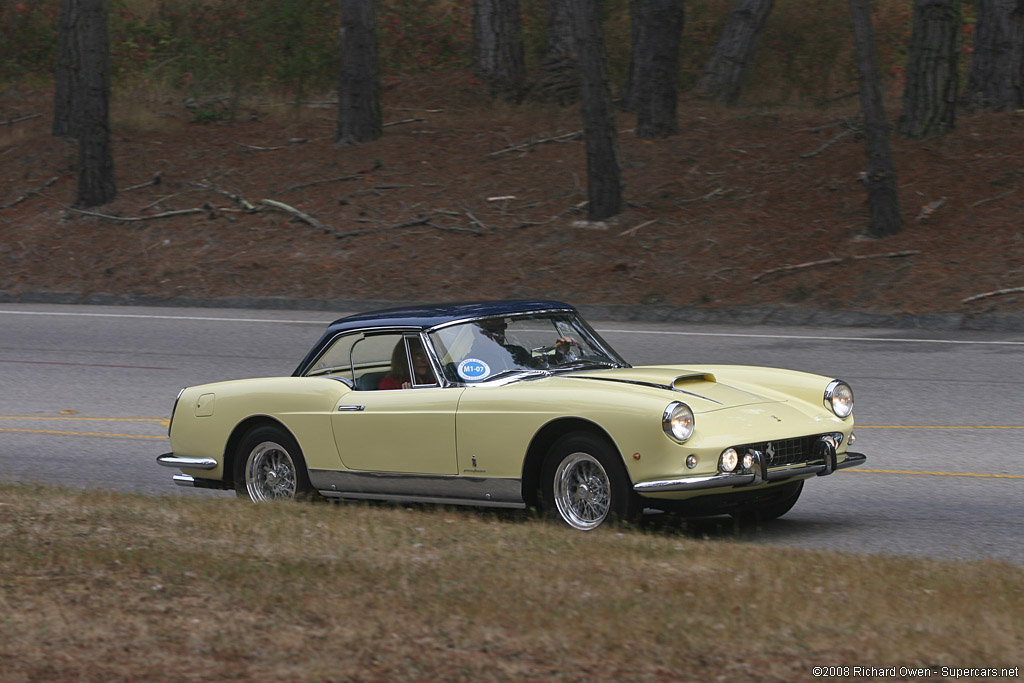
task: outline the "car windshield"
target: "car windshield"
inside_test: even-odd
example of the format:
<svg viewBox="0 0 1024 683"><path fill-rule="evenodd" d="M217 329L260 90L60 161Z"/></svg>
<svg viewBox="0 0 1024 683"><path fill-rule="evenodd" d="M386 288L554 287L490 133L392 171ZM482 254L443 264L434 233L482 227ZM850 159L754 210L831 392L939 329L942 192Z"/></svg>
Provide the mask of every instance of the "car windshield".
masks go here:
<svg viewBox="0 0 1024 683"><path fill-rule="evenodd" d="M430 333L430 339L447 379L455 383L477 383L520 374L539 374L596 367L618 367L626 365L597 334L577 317L567 312L524 315L490 317L444 327Z"/></svg>

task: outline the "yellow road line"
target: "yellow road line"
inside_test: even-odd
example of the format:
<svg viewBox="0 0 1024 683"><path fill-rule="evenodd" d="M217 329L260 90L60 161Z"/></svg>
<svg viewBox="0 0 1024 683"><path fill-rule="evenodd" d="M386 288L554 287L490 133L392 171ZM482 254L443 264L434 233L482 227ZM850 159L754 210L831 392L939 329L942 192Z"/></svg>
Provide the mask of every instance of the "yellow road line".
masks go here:
<svg viewBox="0 0 1024 683"><path fill-rule="evenodd" d="M58 435L87 436L101 437L120 438L155 439L166 439L166 436L126 434L87 432L64 431L52 430L40 430L9 428L0 428L0 432L13 432L43 434Z"/></svg>
<svg viewBox="0 0 1024 683"><path fill-rule="evenodd" d="M861 425L857 424L854 429L901 429L922 430L937 429L960 430L988 429L995 430L1015 430L1024 429L1024 425Z"/></svg>
<svg viewBox="0 0 1024 683"><path fill-rule="evenodd" d="M845 469L840 471L843 473L869 473L892 474L917 475L942 476L955 477L990 478L1024 479L1024 475L1004 474L966 473L903 470L873 469L858 469Z"/></svg>
<svg viewBox="0 0 1024 683"><path fill-rule="evenodd" d="M66 416L55 417L45 416L24 416L0 415L0 419L11 420L38 420L61 421L104 421L127 422L150 422L165 423L169 420L167 418L145 417L137 417L133 418L121 417L88 417Z"/></svg>

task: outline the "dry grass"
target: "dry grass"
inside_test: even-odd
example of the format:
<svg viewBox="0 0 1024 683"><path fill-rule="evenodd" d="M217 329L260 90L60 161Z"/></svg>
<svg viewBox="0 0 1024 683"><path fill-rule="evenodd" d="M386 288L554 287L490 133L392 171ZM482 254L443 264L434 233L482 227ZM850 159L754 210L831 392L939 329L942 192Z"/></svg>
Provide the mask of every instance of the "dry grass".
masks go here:
<svg viewBox="0 0 1024 683"><path fill-rule="evenodd" d="M582 534L527 516L456 509L320 504L253 506L219 498L153 497L0 484L0 670L4 681L121 680L507 680L811 680L812 666L1017 666L1024 655L1024 570L998 562L954 563L778 549L624 529Z"/></svg>

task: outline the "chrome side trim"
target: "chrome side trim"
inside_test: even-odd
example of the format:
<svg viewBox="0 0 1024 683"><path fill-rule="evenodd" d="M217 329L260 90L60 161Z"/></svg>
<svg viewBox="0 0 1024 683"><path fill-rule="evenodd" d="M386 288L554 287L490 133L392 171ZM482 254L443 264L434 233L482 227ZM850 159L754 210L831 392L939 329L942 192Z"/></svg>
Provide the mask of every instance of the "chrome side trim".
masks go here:
<svg viewBox="0 0 1024 683"><path fill-rule="evenodd" d="M522 502L518 503L472 499L446 498L419 496L343 492L327 490L318 490L321 495L328 498L384 501L395 502L440 504L519 509L525 509L526 505Z"/></svg>
<svg viewBox="0 0 1024 683"><path fill-rule="evenodd" d="M699 490L713 488L749 485L755 481L756 477L754 473L745 474L719 473L720 474L675 479L641 482L634 485L633 490L639 493L654 493Z"/></svg>
<svg viewBox="0 0 1024 683"><path fill-rule="evenodd" d="M475 505L509 507L524 507L521 479L471 476L363 472L310 469L309 474L312 485L324 496L333 497Z"/></svg>
<svg viewBox="0 0 1024 683"><path fill-rule="evenodd" d="M172 453L167 453L157 457L158 464L169 467L175 467L185 469L212 470L218 466L218 461L212 458L198 458L182 457L176 456Z"/></svg>

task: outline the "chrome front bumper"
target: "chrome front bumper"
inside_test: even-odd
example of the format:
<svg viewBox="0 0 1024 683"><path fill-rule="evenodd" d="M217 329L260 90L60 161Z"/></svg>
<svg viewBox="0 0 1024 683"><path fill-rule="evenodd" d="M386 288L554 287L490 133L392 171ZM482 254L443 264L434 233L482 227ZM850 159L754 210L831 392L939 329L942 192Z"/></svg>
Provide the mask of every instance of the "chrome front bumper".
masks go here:
<svg viewBox="0 0 1024 683"><path fill-rule="evenodd" d="M834 449L826 453L823 463L768 470L760 453L755 453L755 461L751 468L729 473L720 473L712 475L642 482L635 484L633 488L637 493L653 493L682 492L718 488L754 486L767 482L779 481L798 476L810 475L825 476L837 470L856 466L866 462L866 456L859 453L847 453L846 459L838 462Z"/></svg>

